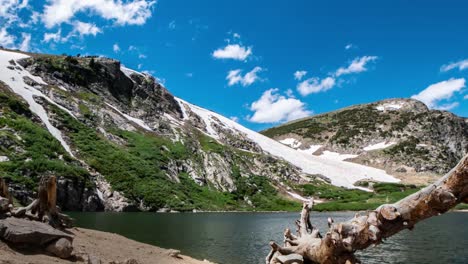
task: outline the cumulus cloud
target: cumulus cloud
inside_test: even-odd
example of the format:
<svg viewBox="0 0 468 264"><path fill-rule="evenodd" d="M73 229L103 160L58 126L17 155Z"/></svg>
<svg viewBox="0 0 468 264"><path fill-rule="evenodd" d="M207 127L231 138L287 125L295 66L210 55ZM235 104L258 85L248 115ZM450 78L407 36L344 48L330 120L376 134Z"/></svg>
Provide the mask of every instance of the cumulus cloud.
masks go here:
<svg viewBox="0 0 468 264"><path fill-rule="evenodd" d="M250 85L257 81L258 80L260 80L260 76L259 78L258 74L260 72L264 70L262 68L257 66L249 72L248 72L244 75L242 75L242 70L240 69L233 70L229 71L226 80L228 80L228 85L231 86L236 84L240 84L245 87Z"/></svg>
<svg viewBox="0 0 468 264"><path fill-rule="evenodd" d="M87 12L98 15L105 19L114 21L118 25L142 25L152 16L152 8L156 1L144 0L137 0L125 2L118 0L95 0L91 1L83 0L49 0L47 5L45 5L42 17L45 24L48 28L61 24L65 22L70 22L77 13L83 12Z"/></svg>
<svg viewBox="0 0 468 264"><path fill-rule="evenodd" d="M101 31L95 24L78 21L74 21L73 23L73 27L74 27L73 31L78 33L81 36L91 35L95 36L99 33L101 33Z"/></svg>
<svg viewBox="0 0 468 264"><path fill-rule="evenodd" d="M22 24L18 15L18 12L22 9L24 9L28 7L28 0L21 0L23 1L15 0L0 0L0 23L7 25L11 24L15 22L20 22L18 23Z"/></svg>
<svg viewBox="0 0 468 264"><path fill-rule="evenodd" d="M63 40L61 36L61 31L60 29L55 33L45 33L43 39L43 41L47 43L48 42L52 41L57 42L59 42Z"/></svg>
<svg viewBox="0 0 468 264"><path fill-rule="evenodd" d="M4 27L0 29L0 45L6 47L6 48L10 48L13 47L14 43L16 39L13 35L11 35L7 32L6 27Z"/></svg>
<svg viewBox="0 0 468 264"><path fill-rule="evenodd" d="M313 93L317 93L326 91L334 87L336 83L336 82L335 78L331 77L327 77L323 79L319 79L319 78L314 77L305 80L302 82L298 84L297 89L301 95L306 96Z"/></svg>
<svg viewBox="0 0 468 264"><path fill-rule="evenodd" d="M250 47L245 47L238 44L228 44L228 45L222 48L220 48L216 50L212 53L212 56L217 59L229 59L240 60L242 61L247 59L252 53L252 48Z"/></svg>
<svg viewBox="0 0 468 264"><path fill-rule="evenodd" d="M440 70L443 72L446 72L451 70L454 69L459 68L457 69L461 71L464 70L468 68L468 59L467 59L459 61L450 63L442 66Z"/></svg>
<svg viewBox="0 0 468 264"><path fill-rule="evenodd" d="M279 94L278 89L274 88L265 91L259 99L251 104L250 110L255 112L250 118L249 116L249 121L257 123L273 123L289 121L301 118L308 116L312 114L312 112L306 109L306 105L298 99L287 97Z"/></svg>
<svg viewBox="0 0 468 264"><path fill-rule="evenodd" d="M431 85L417 94L412 96L411 98L421 101L426 104L429 108L446 110L451 109L459 105L458 103L440 104L440 101L445 100L449 100L454 96L456 92L460 92L465 86L465 79L461 78L457 79L451 78L451 79L444 81L439 82Z"/></svg>
<svg viewBox="0 0 468 264"><path fill-rule="evenodd" d="M113 46L113 51L116 53L120 51L120 45L119 47L118 43L114 43Z"/></svg>
<svg viewBox="0 0 468 264"><path fill-rule="evenodd" d="M307 71L301 70L300 71L296 71L294 74L294 78L297 80L301 80L307 73Z"/></svg>
<svg viewBox="0 0 468 264"><path fill-rule="evenodd" d="M345 75L347 74L358 73L362 72L367 71L366 64L373 61L377 60L378 56L364 56L362 57L358 57L353 60L346 68L342 67L337 70L335 74L337 76Z"/></svg>
<svg viewBox="0 0 468 264"><path fill-rule="evenodd" d="M30 50L31 34L27 33L23 33L21 34L23 39L20 45L19 49L22 51L28 51Z"/></svg>

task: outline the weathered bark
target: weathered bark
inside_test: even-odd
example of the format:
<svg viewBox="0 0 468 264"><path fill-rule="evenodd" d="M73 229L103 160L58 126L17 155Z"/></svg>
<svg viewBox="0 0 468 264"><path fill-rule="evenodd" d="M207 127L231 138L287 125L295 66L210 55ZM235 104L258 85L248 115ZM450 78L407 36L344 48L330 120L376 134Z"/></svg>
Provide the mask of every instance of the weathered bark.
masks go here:
<svg viewBox="0 0 468 264"><path fill-rule="evenodd" d="M271 241L272 250L266 259L266 264L282 263L278 257L282 255L297 254L303 257L305 263L336 264L347 264L360 263L353 253L358 250L362 250L372 245L377 245L383 240L405 229L412 229L417 222L446 212L459 203L468 202L468 154L459 163L455 168L435 183L430 185L416 193L405 198L394 204L385 204L374 210L361 215L357 214L354 218L342 223L333 223L333 219L329 219L329 230L322 239L318 230L309 223L309 214L314 202L305 203L302 210L300 220L296 222L298 226L297 236L293 236L289 230L285 230L285 243L284 248Z"/></svg>
<svg viewBox="0 0 468 264"><path fill-rule="evenodd" d="M8 190L8 186L3 178L0 177L0 197L1 197L5 198L9 200L9 203L12 203L12 199L11 195L10 195Z"/></svg>
<svg viewBox="0 0 468 264"><path fill-rule="evenodd" d="M19 208L13 211L12 215L16 217L26 217L32 220L40 221L45 222L56 228L71 227L72 223L72 219L66 215L62 214L56 204L56 176L45 176L41 178L38 189L38 198L36 199L30 204L28 206Z"/></svg>

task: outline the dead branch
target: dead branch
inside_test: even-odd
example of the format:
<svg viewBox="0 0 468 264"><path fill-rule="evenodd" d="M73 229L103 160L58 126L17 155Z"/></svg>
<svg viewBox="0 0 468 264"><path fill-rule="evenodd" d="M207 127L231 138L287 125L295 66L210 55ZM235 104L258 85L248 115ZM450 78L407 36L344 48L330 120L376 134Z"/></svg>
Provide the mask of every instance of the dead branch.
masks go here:
<svg viewBox="0 0 468 264"><path fill-rule="evenodd" d="M44 222L56 228L68 227L72 227L72 219L66 215L62 214L56 204L56 176L45 176L41 178L38 189L38 198L33 201L32 203L25 207L18 208L12 212L12 215L16 217L24 217L28 218L32 220Z"/></svg>
<svg viewBox="0 0 468 264"><path fill-rule="evenodd" d="M405 229L411 229L419 222L425 219L445 213L459 203L468 202L468 154L459 163L456 167L435 183L393 204L385 204L374 210L361 215L356 214L354 218L342 223L333 223L332 218L328 219L329 229L323 239L315 227L310 224L310 211L313 205L313 201L304 203L300 219L296 223L298 227L297 237L293 236L288 229L284 232L285 241L284 248L273 242L270 243L272 249L266 259L267 264L283 263L284 255L293 255L302 256L303 259L294 258L297 263L307 262L323 264L351 264L360 262L354 255L355 251L364 249L372 245L377 245L383 240Z"/></svg>

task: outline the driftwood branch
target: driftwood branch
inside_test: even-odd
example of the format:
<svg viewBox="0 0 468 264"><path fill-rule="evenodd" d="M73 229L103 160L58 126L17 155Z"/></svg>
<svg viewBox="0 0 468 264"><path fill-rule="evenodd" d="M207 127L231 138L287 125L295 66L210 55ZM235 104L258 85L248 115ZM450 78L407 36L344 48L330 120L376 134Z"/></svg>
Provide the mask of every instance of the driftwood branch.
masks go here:
<svg viewBox="0 0 468 264"><path fill-rule="evenodd" d="M294 260L298 263L341 264L361 263L354 255L355 251L365 249L372 245L377 245L387 238L405 229L411 229L419 222L425 219L445 213L459 203L468 202L468 154L459 163L455 168L435 183L430 185L416 193L405 198L393 204L386 204L379 207L362 215L358 215L346 222L334 224L332 219L328 219L329 229L323 239L317 229L310 224L309 217L313 205L313 201L304 204L301 214L300 220L296 222L298 226L297 236L293 236L287 228L284 234L285 242L283 248L272 241L270 244L272 249L266 259L267 264L284 263L285 256L292 255L299 256Z"/></svg>

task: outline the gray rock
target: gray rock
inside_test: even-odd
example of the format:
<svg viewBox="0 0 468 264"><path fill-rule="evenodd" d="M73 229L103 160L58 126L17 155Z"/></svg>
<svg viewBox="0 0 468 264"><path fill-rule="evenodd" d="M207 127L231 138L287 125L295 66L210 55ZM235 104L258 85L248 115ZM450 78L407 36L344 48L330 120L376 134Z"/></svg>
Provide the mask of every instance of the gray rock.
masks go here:
<svg viewBox="0 0 468 264"><path fill-rule="evenodd" d="M17 218L10 217L2 220L0 220L0 238L6 241L11 243L18 244L41 247L46 246L49 244L62 238L72 241L73 237L72 236L41 222L33 221Z"/></svg>
<svg viewBox="0 0 468 264"><path fill-rule="evenodd" d="M99 258L93 255L88 255L87 264L101 264L102 262Z"/></svg>
<svg viewBox="0 0 468 264"><path fill-rule="evenodd" d="M61 238L57 240L52 242L46 247L46 251L55 255L61 258L65 259L70 257L72 253L73 249L72 243L70 239L66 238Z"/></svg>

